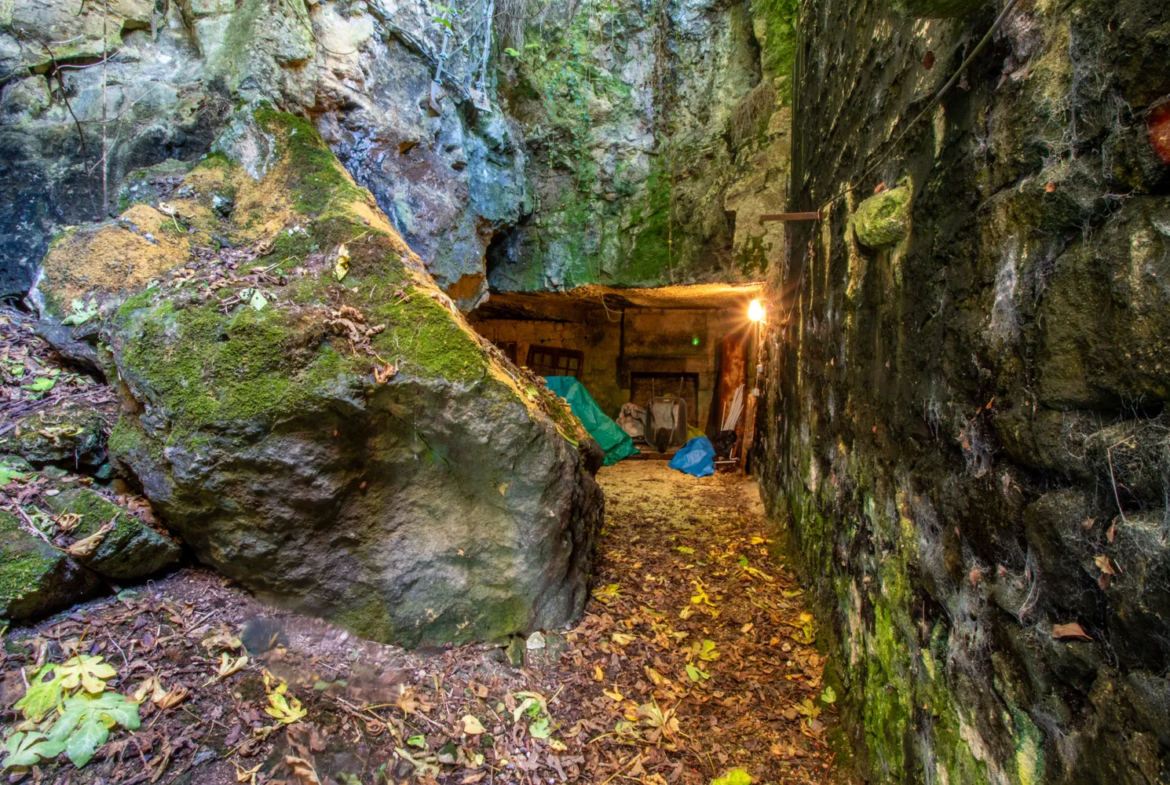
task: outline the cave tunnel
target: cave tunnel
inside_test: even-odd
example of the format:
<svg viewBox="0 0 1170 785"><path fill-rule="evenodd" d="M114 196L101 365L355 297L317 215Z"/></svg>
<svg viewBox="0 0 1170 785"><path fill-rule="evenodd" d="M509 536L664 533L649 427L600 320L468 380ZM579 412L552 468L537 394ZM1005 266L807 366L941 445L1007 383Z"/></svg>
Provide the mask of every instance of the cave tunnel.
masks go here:
<svg viewBox="0 0 1170 785"><path fill-rule="evenodd" d="M616 289L593 285L568 292L495 293L468 316L472 326L513 362L543 377L571 377L581 384L606 416L618 422L640 450L635 459L670 459L689 439L704 436L715 444L717 466L723 470L746 469L754 385L759 323L748 314L759 315L760 283L679 285L648 289ZM675 418L650 404L675 405ZM647 409L661 413L657 420L647 419Z"/></svg>

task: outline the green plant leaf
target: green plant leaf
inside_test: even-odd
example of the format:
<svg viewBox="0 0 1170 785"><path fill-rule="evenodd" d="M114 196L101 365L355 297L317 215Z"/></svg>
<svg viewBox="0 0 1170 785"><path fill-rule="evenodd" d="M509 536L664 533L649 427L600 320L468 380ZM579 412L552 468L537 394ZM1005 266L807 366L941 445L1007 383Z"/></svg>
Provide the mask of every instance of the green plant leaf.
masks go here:
<svg viewBox="0 0 1170 785"><path fill-rule="evenodd" d="M20 471L8 464L0 464L0 487L6 486L11 482L15 480L26 480L30 475Z"/></svg>
<svg viewBox="0 0 1170 785"><path fill-rule="evenodd" d="M39 377L31 383L22 387L34 393L42 393L50 390L56 385L56 379L48 377Z"/></svg>
<svg viewBox="0 0 1170 785"><path fill-rule="evenodd" d="M63 690L62 683L63 677L58 666L47 664L37 671L30 683L25 695L15 704L14 708L20 710L26 719L39 723L48 713L56 708L61 698ZM50 672L54 672L53 679L46 678Z"/></svg>
<svg viewBox="0 0 1170 785"><path fill-rule="evenodd" d="M61 743L71 762L79 768L84 767L107 739L111 728L120 726L128 730L136 730L140 724L137 704L116 693L105 693L98 695L83 693L64 700L60 716L49 731L48 741Z"/></svg>
<svg viewBox="0 0 1170 785"><path fill-rule="evenodd" d="M512 57L517 58L521 56L520 52L514 49L509 47L504 49L504 53Z"/></svg>
<svg viewBox="0 0 1170 785"><path fill-rule="evenodd" d="M694 554L694 549L690 547L686 546L677 546L676 550L684 554Z"/></svg>
<svg viewBox="0 0 1170 785"><path fill-rule="evenodd" d="M417 734L407 739L407 744L422 749L426 749L427 744L425 736L421 734Z"/></svg>
<svg viewBox="0 0 1170 785"><path fill-rule="evenodd" d="M64 745L58 742L48 741L45 734L37 732L16 732L9 737L3 749L7 754L2 768L18 767L35 765L43 759L55 758L64 749Z"/></svg>
<svg viewBox="0 0 1170 785"><path fill-rule="evenodd" d="M821 701L827 704L833 704L838 699L834 689L830 686L826 686L825 690L820 697Z"/></svg>
<svg viewBox="0 0 1170 785"><path fill-rule="evenodd" d="M117 674L113 667L103 661L103 656L78 655L68 660L58 667L62 681L62 687L66 690L71 690L80 685L87 693L102 693L105 689L107 680L114 678Z"/></svg>
<svg viewBox="0 0 1170 785"><path fill-rule="evenodd" d="M710 640L704 640L700 648L697 653L699 658L705 661L713 661L718 659L720 655L716 650L716 644Z"/></svg>
<svg viewBox="0 0 1170 785"><path fill-rule="evenodd" d="M67 326L75 326L84 324L94 318L98 312L98 308L96 300L91 300L87 306L82 300L74 299L71 304L72 312L61 320L61 324Z"/></svg>
<svg viewBox="0 0 1170 785"><path fill-rule="evenodd" d="M711 780L710 785L750 785L753 781L752 777L745 771L739 768L735 768L728 771L721 777Z"/></svg>
<svg viewBox="0 0 1170 785"><path fill-rule="evenodd" d="M692 682L699 682L710 678L710 673L690 663L686 664L686 673Z"/></svg>

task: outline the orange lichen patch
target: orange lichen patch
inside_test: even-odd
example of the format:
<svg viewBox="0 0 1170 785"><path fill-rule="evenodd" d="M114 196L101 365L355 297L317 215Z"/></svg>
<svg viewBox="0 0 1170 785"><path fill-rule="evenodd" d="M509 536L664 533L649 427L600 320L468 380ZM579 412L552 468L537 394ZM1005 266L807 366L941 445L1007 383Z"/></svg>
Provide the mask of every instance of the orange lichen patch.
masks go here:
<svg viewBox="0 0 1170 785"><path fill-rule="evenodd" d="M448 286L445 291L452 299L459 300L466 300L476 296L479 292L484 276L481 272L476 274L467 274L462 276L456 281Z"/></svg>
<svg viewBox="0 0 1170 785"><path fill-rule="evenodd" d="M1165 163L1170 164L1170 103L1165 103L1152 111L1148 124L1149 136L1152 146Z"/></svg>
<svg viewBox="0 0 1170 785"><path fill-rule="evenodd" d="M44 287L61 307L96 290L107 292L123 292L143 287L152 278L187 261L190 244L180 223L172 236L168 227L176 225L174 219L147 205L134 205L126 211L117 223L108 223L92 228L69 230L55 242L43 262Z"/></svg>

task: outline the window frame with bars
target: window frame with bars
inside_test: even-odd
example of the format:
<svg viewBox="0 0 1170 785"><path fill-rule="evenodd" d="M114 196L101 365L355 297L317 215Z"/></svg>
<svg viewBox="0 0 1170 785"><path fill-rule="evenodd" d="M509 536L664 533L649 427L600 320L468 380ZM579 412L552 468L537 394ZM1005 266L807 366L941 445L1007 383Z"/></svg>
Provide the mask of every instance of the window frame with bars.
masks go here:
<svg viewBox="0 0 1170 785"><path fill-rule="evenodd" d="M528 351L526 365L530 370L540 376L571 376L579 380L584 366L584 351L549 346L531 345ZM542 355L547 356L552 362L539 362L538 358Z"/></svg>

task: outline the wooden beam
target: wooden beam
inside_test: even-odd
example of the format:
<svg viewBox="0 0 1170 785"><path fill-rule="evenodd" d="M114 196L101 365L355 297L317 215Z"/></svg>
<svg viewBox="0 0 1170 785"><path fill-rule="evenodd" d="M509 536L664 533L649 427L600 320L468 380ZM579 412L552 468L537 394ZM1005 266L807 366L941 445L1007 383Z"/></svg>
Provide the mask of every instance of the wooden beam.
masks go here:
<svg viewBox="0 0 1170 785"><path fill-rule="evenodd" d="M821 216L819 212L816 211L812 212L794 212L775 214L766 214L761 216L759 220L761 224L767 222L794 221L820 220Z"/></svg>

